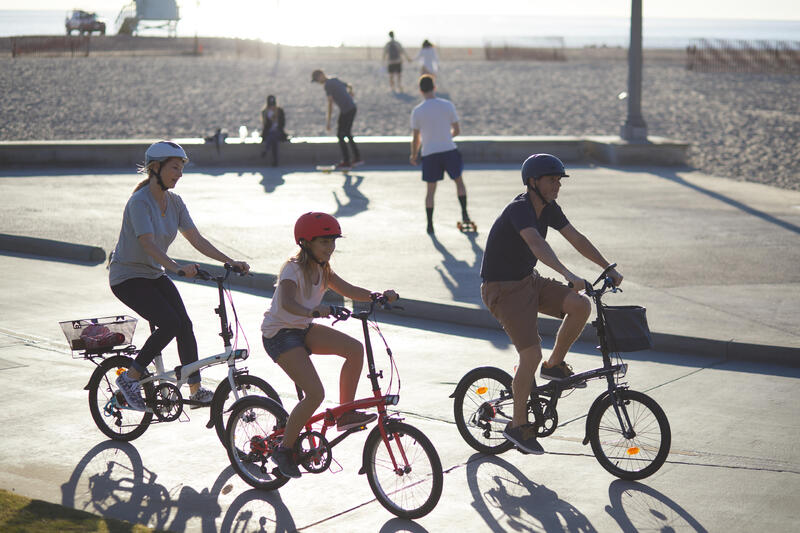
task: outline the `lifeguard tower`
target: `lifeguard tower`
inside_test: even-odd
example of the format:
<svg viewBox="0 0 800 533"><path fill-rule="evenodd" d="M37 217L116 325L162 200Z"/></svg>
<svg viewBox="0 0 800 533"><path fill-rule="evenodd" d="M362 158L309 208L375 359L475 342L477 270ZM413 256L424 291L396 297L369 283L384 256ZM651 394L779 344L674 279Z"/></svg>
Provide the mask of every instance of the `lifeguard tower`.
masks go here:
<svg viewBox="0 0 800 533"><path fill-rule="evenodd" d="M166 29L168 36L175 37L177 24L180 19L178 6L176 0L135 0L121 9L116 21L118 29L118 34L127 35L138 35L139 31L147 29Z"/></svg>

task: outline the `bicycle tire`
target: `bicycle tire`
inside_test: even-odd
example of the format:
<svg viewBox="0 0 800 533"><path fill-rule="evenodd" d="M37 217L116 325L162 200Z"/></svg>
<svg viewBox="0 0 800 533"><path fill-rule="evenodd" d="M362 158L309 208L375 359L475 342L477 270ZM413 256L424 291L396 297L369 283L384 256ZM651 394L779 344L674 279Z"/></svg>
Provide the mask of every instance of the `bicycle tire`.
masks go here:
<svg viewBox="0 0 800 533"><path fill-rule="evenodd" d="M498 454L513 448L514 444L506 439L503 435L506 423L493 421L494 417L498 412L510 421L513 413L512 386L512 377L503 370L493 367L479 367L468 372L459 382L454 393L454 417L459 433L468 445L479 452L490 454Z"/></svg>
<svg viewBox="0 0 800 533"><path fill-rule="evenodd" d="M224 423L226 411L230 409L235 401L235 397L231 394L232 390L229 382L226 377L218 386L215 391L210 410L211 414L211 418L220 442L225 446L226 424ZM269 383L259 377L248 374L242 374L234 376L234 382L239 392L245 397L260 393L251 389L256 389L263 395L273 400L280 405L282 405L279 395Z"/></svg>
<svg viewBox="0 0 800 533"><path fill-rule="evenodd" d="M225 446L231 465L239 477L251 486L264 490L275 490L286 484L290 479L281 474L269 461L272 449L280 442L280 438L272 437L276 430L285 426L288 416L285 410L273 400L258 396L248 396L235 402L226 426ZM262 445L264 449L258 449Z"/></svg>
<svg viewBox="0 0 800 533"><path fill-rule="evenodd" d="M123 356L113 356L101 362L91 376L88 387L89 407L93 420L102 433L113 440L122 441L131 441L142 435L150 425L154 416L152 411L148 412L137 411L116 406L110 407L107 415L106 406L110 404L118 390L115 381L117 376L123 371L127 371L133 362L131 358ZM146 399L153 399L154 389L152 383L146 383L142 387Z"/></svg>
<svg viewBox="0 0 800 533"><path fill-rule="evenodd" d="M378 427L372 430L365 443L363 454L363 465L371 489L382 506L396 516L407 519L416 519L426 515L434 509L441 496L443 485L443 473L440 459L433 445L423 432L415 427L404 423L392 423L384 426L389 440L385 441ZM399 474L394 468L388 446L392 446L392 455L397 462L405 461Z"/></svg>
<svg viewBox="0 0 800 533"><path fill-rule="evenodd" d="M637 480L645 478L656 472L666 461L671 445L671 430L665 413L655 400L640 392L626 389L615 392L623 401L622 405L628 416L635 434L633 438L629 439L623 436L616 413L613 407L614 394L609 394L600 400L597 411L588 425L588 433L594 454L601 466L613 475L623 480Z"/></svg>

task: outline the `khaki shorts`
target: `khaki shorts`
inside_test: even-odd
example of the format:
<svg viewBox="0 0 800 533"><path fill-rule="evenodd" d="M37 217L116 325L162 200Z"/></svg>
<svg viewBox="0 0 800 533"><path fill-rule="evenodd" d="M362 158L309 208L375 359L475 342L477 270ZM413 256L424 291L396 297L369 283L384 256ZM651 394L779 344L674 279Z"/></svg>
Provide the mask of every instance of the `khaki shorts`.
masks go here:
<svg viewBox="0 0 800 533"><path fill-rule="evenodd" d="M484 282L481 286L481 295L484 303L503 328L518 351L541 344L541 339L538 332L537 317L540 312L556 318L563 318L562 306L565 299L572 290L563 284L552 279L540 277L536 271L532 275L518 281Z"/></svg>

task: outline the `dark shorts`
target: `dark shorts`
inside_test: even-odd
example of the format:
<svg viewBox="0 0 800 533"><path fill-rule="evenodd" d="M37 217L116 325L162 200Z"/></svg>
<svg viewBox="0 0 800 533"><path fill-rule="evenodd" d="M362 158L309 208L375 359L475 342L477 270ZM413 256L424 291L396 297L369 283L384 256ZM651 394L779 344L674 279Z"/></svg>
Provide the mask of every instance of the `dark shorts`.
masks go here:
<svg viewBox="0 0 800 533"><path fill-rule="evenodd" d="M540 312L556 318L563 318L562 306L564 301L572 290L560 282L539 276L535 271L534 274L518 281L504 281L484 282L481 286L481 295L484 303L503 328L518 351L540 344L541 340L538 331L537 317Z"/></svg>
<svg viewBox="0 0 800 533"><path fill-rule="evenodd" d="M402 71L402 63L400 62L401 63L396 63L388 64L388 72L391 73L401 73Z"/></svg>
<svg viewBox="0 0 800 533"><path fill-rule="evenodd" d="M267 354L276 362L283 353L298 347L303 347L310 355L310 352L305 345L305 337L313 324L304 329L290 328L285 328L278 331L272 338L262 337L262 341Z"/></svg>
<svg viewBox="0 0 800 533"><path fill-rule="evenodd" d="M452 180L461 177L463 170L463 160L458 148L450 151L431 154L422 157L422 180L426 182L433 182L443 180L445 170Z"/></svg>

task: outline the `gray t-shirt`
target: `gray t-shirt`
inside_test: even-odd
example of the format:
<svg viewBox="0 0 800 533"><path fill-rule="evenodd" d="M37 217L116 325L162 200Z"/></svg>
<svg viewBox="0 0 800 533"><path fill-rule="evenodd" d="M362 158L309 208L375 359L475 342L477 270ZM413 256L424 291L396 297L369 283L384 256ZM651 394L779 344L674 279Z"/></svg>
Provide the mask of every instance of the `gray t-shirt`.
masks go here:
<svg viewBox="0 0 800 533"><path fill-rule="evenodd" d="M151 233L158 248L166 253L168 248L175 238L179 229L183 231L196 228L183 201L177 194L167 191L167 208L165 213L161 213L160 208L150 192L149 187L144 187L131 195L125 207L119 239L114 251L109 268L109 282L112 287L131 278L141 278L156 279L164 274L163 266L148 255L139 242L138 237L144 234Z"/></svg>
<svg viewBox="0 0 800 533"><path fill-rule="evenodd" d="M324 89L327 95L333 98L334 103L339 107L341 113L344 113L356 107L353 99L347 90L347 85L337 78L328 78L324 84Z"/></svg>

